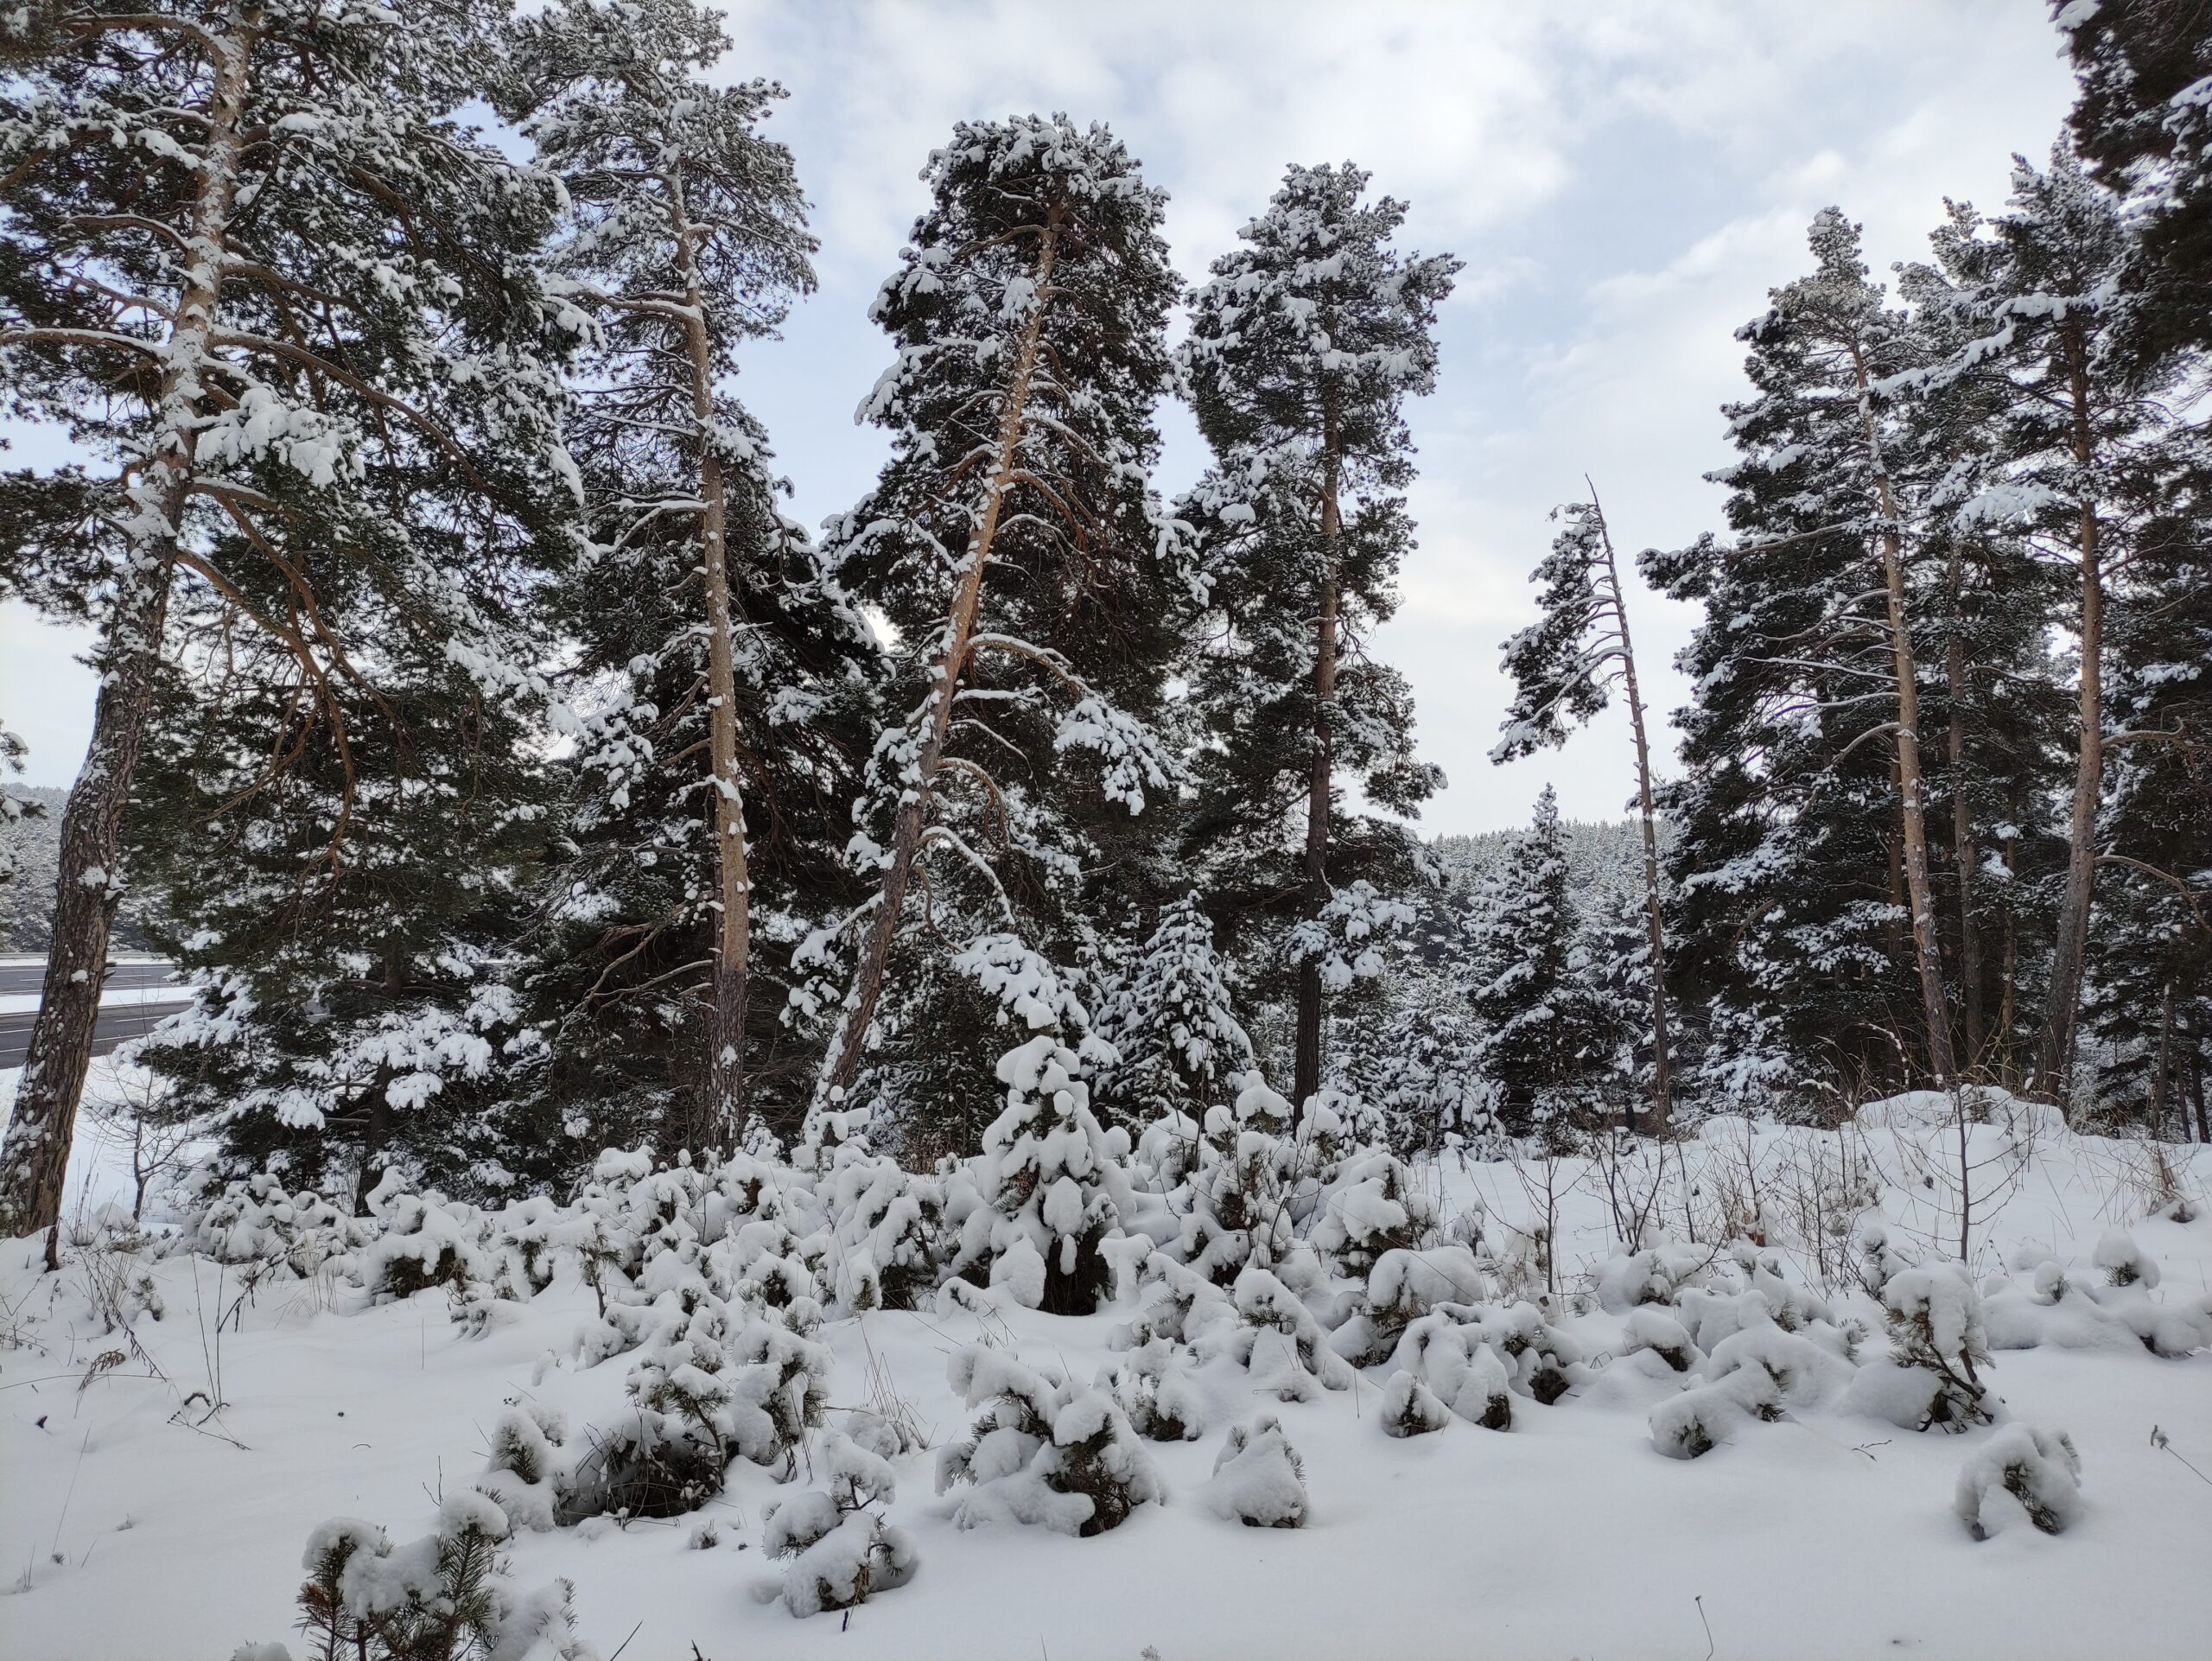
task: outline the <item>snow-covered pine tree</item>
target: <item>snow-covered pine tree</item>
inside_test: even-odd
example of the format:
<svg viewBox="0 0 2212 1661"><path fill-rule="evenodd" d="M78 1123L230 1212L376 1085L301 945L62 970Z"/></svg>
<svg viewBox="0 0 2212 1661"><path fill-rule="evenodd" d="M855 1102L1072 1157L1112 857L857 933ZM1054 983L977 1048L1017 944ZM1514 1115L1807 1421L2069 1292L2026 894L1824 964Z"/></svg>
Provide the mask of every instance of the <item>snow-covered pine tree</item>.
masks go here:
<svg viewBox="0 0 2212 1661"><path fill-rule="evenodd" d="M340 0L191 0L166 9L63 0L10 14L7 90L0 95L0 173L10 183L0 265L0 372L22 410L64 427L102 466L8 476L4 506L13 586L57 611L94 611L102 683L87 761L64 816L59 906L46 991L0 1166L0 1230L42 1226L56 1216L74 1104L88 1060L121 873L117 845L175 610L208 642L256 630L297 665L290 715L254 739L271 773L283 772L303 735L331 748L341 775L336 818L325 832L339 863L359 807L346 704L376 684L368 640L344 633L338 589L379 586L407 620L439 630L487 696L528 676L505 639L514 552L554 438L557 388L538 345L550 322L526 259L555 204L551 181L514 166L452 118L479 89L504 10L480 0L401 8Z"/></svg>
<svg viewBox="0 0 2212 1661"><path fill-rule="evenodd" d="M584 557L558 604L580 679L608 710L604 729L569 772L578 799L548 895L556 913L538 977L539 1014L557 1030L547 1058L550 1091L563 1109L601 1117L592 1136L626 1145L640 1133L675 1147L735 1146L754 1061L783 1076L759 1106L789 1136L806 1099L771 1001L749 988L756 933L788 946L857 897L840 860L879 650L804 532L784 517L763 432L728 389L740 344L775 330L793 295L812 288L804 203L787 150L758 130L782 90L770 83L708 84L730 45L721 15L690 0L565 1L518 21L506 105L572 202L550 261L569 299L593 313L599 327L576 379L569 430L588 511Z"/></svg>
<svg viewBox="0 0 2212 1661"><path fill-rule="evenodd" d="M16 792L9 776L22 773L27 747L17 735L0 726L0 888L11 885L20 878L19 862L13 837L6 833L41 811L41 804Z"/></svg>
<svg viewBox="0 0 2212 1661"><path fill-rule="evenodd" d="M1605 706L1618 679L1629 710L1637 764L1638 810L1643 845L1649 973L1652 1128L1662 1132L1671 1114L1669 1018L1666 990L1664 928L1651 766L1628 615L1610 530L1592 482L1589 501L1567 504L1553 512L1567 523L1531 579L1543 584L1539 620L1503 643L1504 666L1516 690L1491 761L1501 763L1564 744L1571 724L1585 722Z"/></svg>
<svg viewBox="0 0 2212 1661"><path fill-rule="evenodd" d="M1151 409L1171 379L1164 321L1179 289L1160 232L1162 199L1109 131L1056 116L961 124L925 170L933 199L873 309L899 352L860 412L892 432L893 454L870 494L830 528L829 556L852 591L893 625L906 712L876 741L853 850L878 893L852 920L858 950L822 1077L825 1093L852 1088L866 1056L887 1036L879 1021L887 976L994 927L1037 928L1081 883L1090 825L1128 818L1169 789L1178 763L1154 732L1188 585L1181 551L1147 484L1158 443Z"/></svg>
<svg viewBox="0 0 2212 1661"><path fill-rule="evenodd" d="M2153 499L2131 531L2125 582L2116 595L2106 635L2111 656L2107 705L2112 783L2101 813L2100 897L2085 1016L2098 1036L2098 1098L2133 1110L2158 1134L2212 1142L2212 557L2207 554L2203 503L2212 499L2212 433L2202 428L2174 433L2162 448Z"/></svg>
<svg viewBox="0 0 2212 1661"><path fill-rule="evenodd" d="M1497 1087L1501 1127L1513 1136L1564 1128L1611 1060L1590 997L1572 962L1581 924L1568 885L1568 869L1554 791L1547 785L1535 805L1532 821L1488 876L1478 898L1478 917L1472 955L1476 980L1470 999L1480 1028L1480 1053L1484 1073Z"/></svg>
<svg viewBox="0 0 2212 1661"><path fill-rule="evenodd" d="M2075 146L2100 181L2130 197L2139 239L2126 286L2139 299L2129 317L2132 348L2148 365L2174 353L2212 349L2212 30L2197 0L2053 0L2052 9L2079 79L2069 127Z"/></svg>
<svg viewBox="0 0 2212 1661"><path fill-rule="evenodd" d="M1721 1023L1764 1031L1763 1054L1795 1068L1894 1076L1903 1034L1913 1070L1949 1078L1956 1072L1929 869L1916 640L1929 580L1918 539L1930 464L1897 410L1897 378L1926 365L1925 341L1866 277L1855 226L1828 208L1811 226L1815 273L1774 290L1770 311L1740 331L1756 397L1726 410L1741 462L1714 477L1729 486L1732 547L1707 537L1684 551L1643 555L1645 576L1676 598L1700 601L1706 614L1681 661L1698 691L1678 716L1685 778L1665 793L1681 829L1671 863L1684 914L1675 951L1690 979L1721 1002ZM1900 996L1899 969L1917 997Z"/></svg>
<svg viewBox="0 0 2212 1661"><path fill-rule="evenodd" d="M1195 890L1166 906L1129 972L1129 981L1101 1018L1106 1036L1120 1057L1107 1107L1110 1117L1137 1129L1171 1112L1200 1119L1253 1065L1251 1042L1236 1015L1224 962L1214 946L1213 927Z"/></svg>
<svg viewBox="0 0 2212 1661"><path fill-rule="evenodd" d="M1349 786L1392 813L1409 818L1443 780L1414 754L1412 697L1403 677L1370 655L1371 632L1395 609L1397 567L1414 540L1402 496L1414 472L1403 404L1434 385L1434 310L1449 293L1459 261L1403 253L1392 244L1407 211L1395 199L1365 197L1370 175L1351 164L1290 169L1267 210L1248 225L1195 298L1191 337L1182 353L1199 426L1216 455L1213 468L1178 509L1204 539L1211 606L1189 678L1204 732L1191 843L1216 904L1239 916L1304 923L1286 933L1298 998L1293 1097L1302 1104L1322 1083L1327 921L1338 885L1365 878L1387 894L1408 884L1419 862L1402 819L1351 813L1340 799ZM1290 847L1285 828L1303 805L1303 845Z"/></svg>
<svg viewBox="0 0 2212 1661"><path fill-rule="evenodd" d="M2113 573L2126 567L2139 511L2140 480L2157 470L2155 455L2167 425L2159 396L2173 384L2176 365L2146 381L2128 350L2132 241L2120 200L2089 178L2062 143L2045 173L2017 161L2008 211L1991 220L1989 245L1961 250L1965 305L1986 331L1959 351L1957 368L1999 393L1994 438L2004 472L1963 513L2018 525L2039 556L2070 569L2077 601L2069 622L2078 643L2072 793L2066 831L2069 852L2035 1066L2037 1087L2062 1102L2068 1098L2099 861L2098 816L2106 771L2105 637Z"/></svg>

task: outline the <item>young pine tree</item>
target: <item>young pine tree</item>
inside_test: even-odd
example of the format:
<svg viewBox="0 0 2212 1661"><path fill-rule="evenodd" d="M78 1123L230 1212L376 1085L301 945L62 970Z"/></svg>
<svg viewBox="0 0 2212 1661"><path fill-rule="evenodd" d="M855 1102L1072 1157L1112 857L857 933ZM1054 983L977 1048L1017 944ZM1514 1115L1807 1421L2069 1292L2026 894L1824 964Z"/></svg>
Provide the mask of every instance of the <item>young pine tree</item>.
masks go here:
<svg viewBox="0 0 2212 1661"><path fill-rule="evenodd" d="M0 110L0 173L9 193L0 256L0 375L23 410L64 426L99 467L7 475L0 497L10 584L38 603L94 621L101 686L88 758L63 818L58 912L45 993L0 1165L0 1231L51 1224L94 1029L110 928L123 888L118 844L175 611L218 653L251 631L295 662L294 696L250 744L271 776L289 767L304 731L332 752L337 789L327 837L340 850L362 808L347 721L377 681L367 640L345 632L349 589L378 587L411 623L440 632L487 696L526 678L530 656L508 650L512 562L528 556L558 401L542 338L552 318L532 283L529 254L555 203L552 181L514 166L454 120L491 61L498 9L473 0L437 7L202 0L151 9L67 0L14 13Z"/></svg>
<svg viewBox="0 0 2212 1661"><path fill-rule="evenodd" d="M759 926L789 945L850 895L837 867L877 649L804 533L784 518L763 433L728 390L738 346L777 327L794 294L812 288L804 203L787 150L758 130L780 90L769 83L708 84L729 44L720 15L683 0L612 6L564 0L517 22L508 103L573 203L550 261L568 297L598 325L575 387L569 438L580 469L587 519L584 558L562 602L563 631L581 646L577 671L610 708L605 731L569 775L579 792L539 989L557 1034L547 1057L555 1096L584 1112L613 1099L670 1146L735 1145L753 1060L772 1060L774 1001L755 993L751 971Z"/></svg>
<svg viewBox="0 0 2212 1661"><path fill-rule="evenodd" d="M1665 986L1665 942L1652 772L1625 601L1610 531L1593 484L1589 502L1569 504L1554 512L1567 523L1531 579L1544 583L1539 621L1504 642L1504 665L1516 691L1491 760L1497 764L1565 743L1570 723L1584 722L1605 707L1618 680L1629 710L1637 763L1638 807L1643 848L1652 1080L1652 1130L1663 1131L1671 1113L1669 1019Z"/></svg>
<svg viewBox="0 0 2212 1661"><path fill-rule="evenodd" d="M1476 981L1470 1002L1481 1029L1480 1047L1484 1072L1498 1088L1500 1126L1512 1135L1565 1125L1611 1058L1574 958L1581 923L1569 888L1568 866L1554 791L1547 786L1535 804L1532 823L1486 876L1478 897L1478 919L1472 954Z"/></svg>
<svg viewBox="0 0 2212 1661"><path fill-rule="evenodd" d="M1120 1057L1107 1107L1137 1128L1171 1112L1202 1119L1206 1109L1227 1099L1230 1079L1252 1067L1252 1045L1236 1015L1224 961L1215 948L1213 926L1203 909L1200 895L1194 890L1167 906L1139 953L1127 984L1104 1015L1105 1034Z"/></svg>
<svg viewBox="0 0 2212 1661"><path fill-rule="evenodd" d="M1172 377L1163 328L1178 287L1160 232L1162 200L1112 134L1058 117L962 124L925 170L933 199L873 309L899 352L861 412L892 433L893 453L870 495L831 528L829 556L859 599L879 608L897 631L898 691L908 708L877 740L854 847L877 892L852 923L860 939L823 1078L825 1093L851 1089L868 1053L892 1035L878 1021L887 977L994 927L1037 932L1080 886L1094 825L1136 814L1169 786L1177 763L1154 734L1186 577L1146 480L1159 443L1150 412Z"/></svg>
<svg viewBox="0 0 2212 1661"><path fill-rule="evenodd" d="M1338 886L1365 878L1387 891L1404 886L1417 864L1402 821L1351 813L1340 799L1350 786L1378 806L1408 817L1442 783L1440 772L1414 756L1411 695L1402 676L1368 655L1371 632L1395 609L1397 567L1414 540L1402 496L1414 472L1403 403L1434 386L1434 310L1449 294L1458 260L1402 253L1392 243L1407 210L1393 198L1366 199L1369 175L1351 165L1294 168L1197 296L1184 360L1199 425L1215 455L1215 467L1178 511L1199 529L1211 583L1208 616L1190 679L1205 729L1191 843L1211 888L1230 910L1286 923L1297 1002L1293 1098L1303 1103L1322 1083L1325 932ZM1303 808L1301 843L1287 840Z"/></svg>

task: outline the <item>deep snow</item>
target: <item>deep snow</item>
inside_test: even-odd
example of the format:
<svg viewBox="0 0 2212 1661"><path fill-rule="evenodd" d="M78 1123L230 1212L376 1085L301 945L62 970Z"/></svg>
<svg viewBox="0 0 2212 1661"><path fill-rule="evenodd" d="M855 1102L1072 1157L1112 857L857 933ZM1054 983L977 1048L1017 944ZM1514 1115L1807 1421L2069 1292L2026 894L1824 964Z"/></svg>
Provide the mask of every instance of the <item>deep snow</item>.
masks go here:
<svg viewBox="0 0 2212 1661"><path fill-rule="evenodd" d="M2017 1525L1977 1543L1953 1509L1960 1469L1998 1433L1917 1434L1829 1406L1747 1427L1706 1457L1681 1462L1654 1449L1646 1416L1685 1381L1621 1350L1621 1314L1564 1311L1580 1276L1611 1249L1602 1199L1578 1187L1560 1205L1561 1324L1590 1354L1593 1377L1554 1407L1520 1399L1507 1434L1453 1418L1441 1433L1394 1441L1376 1418L1387 1363L1309 1403L1279 1403L1231 1364L1192 1369L1208 1423L1197 1442L1146 1443L1169 1495L1096 1539L1014 1525L957 1530L927 1451L900 1457L890 1516L919 1546L918 1577L850 1612L799 1620L758 1597L763 1505L798 1492L741 1460L723 1495L693 1518L520 1535L511 1554L523 1585L571 1578L581 1629L605 1652L639 1661L827 1656L1229 1658L1473 1654L1487 1658L2069 1657L2122 1651L2140 1661L2203 1656L2212 1635L2212 1352L2166 1359L2104 1331L2090 1348L1999 1349L1986 1376L2012 1423L2065 1429L2082 1461L2081 1518L2056 1538ZM483 1469L489 1429L506 1404L544 1403L580 1426L610 1419L622 1403L626 1357L581 1369L565 1358L594 1300L571 1269L478 1337L462 1336L438 1289L377 1308L330 1275L241 1292L237 1270L181 1255L147 1265L165 1314L105 1332L86 1295L98 1253L41 1278L29 1242L0 1247L0 1651L14 1661L221 1661L245 1640L289 1639L303 1543L331 1516L359 1516L410 1539ZM950 1357L977 1341L1090 1382L1135 1306L1069 1319L1021 1308L999 1287L963 1308L833 1319L817 1335L835 1352L829 1419L897 1397L939 1448L973 1419L946 1380ZM2160 1274L2154 1300L2195 1310L2212 1294L2212 1219L2144 1219L2141 1149L2044 1129L2016 1190L1972 1244L1984 1274L2050 1257L2085 1282L2107 1228L2122 1223ZM1304 1461L1312 1517L1303 1530L1247 1529L1217 1516L1204 1493L1230 1427L1273 1414ZM1713 1122L1684 1161L1708 1181L1747 1149L1774 1174L1815 1136ZM1507 1223L1530 1216L1522 1176L1502 1163L1433 1168L1448 1216L1477 1194ZM1893 1182L1882 1206L1900 1238L1938 1219ZM1901 1131L1876 1125L1861 1143L1897 1175ZM2200 1193L2212 1180L2212 1153L2177 1149ZM1876 1328L1875 1306L1857 1291L1835 1299ZM692 1549L699 1521L716 1524L718 1545Z"/></svg>

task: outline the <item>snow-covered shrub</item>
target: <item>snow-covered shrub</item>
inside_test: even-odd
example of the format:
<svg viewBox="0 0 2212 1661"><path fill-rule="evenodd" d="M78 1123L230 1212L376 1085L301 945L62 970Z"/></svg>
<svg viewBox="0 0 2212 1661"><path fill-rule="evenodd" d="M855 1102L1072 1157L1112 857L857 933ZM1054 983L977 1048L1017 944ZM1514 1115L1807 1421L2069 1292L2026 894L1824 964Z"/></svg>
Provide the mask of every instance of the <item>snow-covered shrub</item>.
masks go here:
<svg viewBox="0 0 2212 1661"><path fill-rule="evenodd" d="M2045 1534L2059 1534L2077 1517L2080 1508L2080 1458L2066 1431L2017 1425L2003 1429L1965 1461L1957 1485L1954 1507L1970 1534L1977 1540L1986 1539L2020 1515Z"/></svg>
<svg viewBox="0 0 2212 1661"><path fill-rule="evenodd" d="M2160 1276L2157 1263L2146 1255L2126 1230L2117 1227L2108 1229L2097 1243L2092 1260L2095 1267L2103 1271L2109 1284L2115 1287L2141 1286L2146 1290L2157 1288Z"/></svg>
<svg viewBox="0 0 2212 1661"><path fill-rule="evenodd" d="M1443 1303L1477 1303L1486 1295L1488 1282L1472 1251L1456 1243L1416 1251L1400 1249L1384 1252L1374 1264L1356 1308L1332 1336L1332 1347L1356 1365L1370 1365L1387 1357L1408 1327Z"/></svg>
<svg viewBox="0 0 2212 1661"><path fill-rule="evenodd" d="M1844 1406L1916 1431L1935 1428L1953 1433L1991 1422L1993 1414L1976 1369L1990 1361L1980 1294L1961 1264L1946 1261L1896 1271L1882 1289L1893 1355L1859 1368L1847 1394Z"/></svg>
<svg viewBox="0 0 2212 1661"><path fill-rule="evenodd" d="M1386 1429L1397 1419L1405 1426L1392 1434L1441 1427L1437 1407L1489 1429L1503 1430L1512 1428L1512 1410L1508 1368L1494 1339L1479 1318L1466 1321L1456 1317L1469 1311L1453 1310L1425 1316L1413 1322L1402 1336L1394 1358L1394 1373L1384 1406Z"/></svg>
<svg viewBox="0 0 2212 1661"><path fill-rule="evenodd" d="M1166 1339L1154 1338L1136 1346L1124 1359L1101 1370L1096 1384L1109 1393L1138 1432L1150 1441L1196 1441L1205 1431L1206 1417L1203 1397L1176 1363L1174 1348Z"/></svg>
<svg viewBox="0 0 2212 1661"><path fill-rule="evenodd" d="M849 1309L921 1309L928 1307L946 1271L948 1244L944 1185L934 1177L907 1173L893 1160L871 1153L857 1134L843 1136L830 1156L823 1193L839 1251L836 1295ZM847 1116L823 1114L817 1119L841 1119Z"/></svg>
<svg viewBox="0 0 2212 1661"><path fill-rule="evenodd" d="M1619 1251L1602 1262L1593 1272L1593 1289L1599 1307L1617 1314L1643 1305L1678 1304L1687 1289L1704 1286L1711 1281L1718 1253L1714 1248L1662 1240L1637 1251Z"/></svg>
<svg viewBox="0 0 2212 1661"><path fill-rule="evenodd" d="M477 1479L474 1487L500 1508L512 1532L524 1530L544 1531L555 1526L561 1496L570 1482L566 1417L556 1410L533 1403L505 1410L495 1425L486 1472Z"/></svg>
<svg viewBox="0 0 2212 1661"><path fill-rule="evenodd" d="M1082 1388L1052 1372L1030 1368L999 1351L972 1345L957 1352L949 1366L949 1380L970 1407L986 1407L963 1441L948 1446L939 1454L936 1485L940 1493L962 1482L974 1485L955 1515L963 1528L1002 1520L1041 1524L1067 1534L1090 1537L1118 1526L1138 1505L1163 1498L1159 1479L1133 1427L1108 1394Z"/></svg>
<svg viewBox="0 0 2212 1661"><path fill-rule="evenodd" d="M986 1207L968 1220L964 1255L973 1257L974 1234L987 1241L992 1283L1003 1285L1024 1306L1060 1314L1090 1314L1110 1293L1110 1269L1099 1244L1120 1220L1116 1200L1127 1197L1126 1174L1109 1154L1104 1133L1090 1110L1080 1058L1049 1034L1041 1034L1001 1057L997 1076L1007 1086L1006 1110L987 1131L976 1181Z"/></svg>
<svg viewBox="0 0 2212 1661"><path fill-rule="evenodd" d="M276 1175L263 1172L213 1190L213 1172L205 1168L187 1181L187 1193L194 1197L178 1244L184 1249L225 1263L280 1270L300 1278L310 1277L334 1258L359 1248L370 1237L368 1222L341 1213L327 1199L311 1191L288 1192Z"/></svg>
<svg viewBox="0 0 2212 1661"><path fill-rule="evenodd" d="M346 1661L462 1661L462 1657L505 1661L597 1661L598 1651L575 1636L569 1584L563 1580L531 1593L518 1589L499 1547L508 1536L507 1522L498 1507L480 1493L449 1495L431 1535L395 1550L382 1530L353 1519L336 1518L314 1531L302 1561L308 1575L298 1595L299 1628L311 1641L313 1658L345 1658Z"/></svg>
<svg viewBox="0 0 2212 1661"><path fill-rule="evenodd" d="M1411 1371L1393 1371L1384 1386L1379 1416L1385 1434L1397 1439L1433 1433L1446 1428L1451 1410L1422 1380Z"/></svg>
<svg viewBox="0 0 2212 1661"><path fill-rule="evenodd" d="M1327 1335L1306 1305L1279 1276L1255 1265L1239 1274L1232 1294L1240 1324L1200 1343L1202 1357L1227 1353L1251 1371L1253 1391L1268 1390L1284 1402L1314 1400L1323 1390L1348 1389L1355 1380L1351 1366L1329 1346Z"/></svg>
<svg viewBox="0 0 2212 1661"><path fill-rule="evenodd" d="M1661 1403L1649 1416L1654 1448L1670 1458L1695 1459L1731 1438L1737 1428L1753 1420L1770 1421L1780 1417L1781 1389L1774 1378L1762 1367L1741 1368L1714 1383L1692 1387Z"/></svg>
<svg viewBox="0 0 2212 1661"><path fill-rule="evenodd" d="M1204 1504L1217 1516L1255 1527L1294 1528L1305 1525L1309 1508L1302 1462L1287 1441L1278 1418L1264 1415L1249 1426L1232 1427L1214 1466L1213 1475L1200 1493Z"/></svg>
<svg viewBox="0 0 2212 1661"><path fill-rule="evenodd" d="M895 1498L895 1480L886 1460L834 1431L820 1439L810 1455L825 1485L771 1505L764 1512L763 1550L769 1557L787 1562L779 1580L766 1585L766 1596L779 1597L794 1617L849 1608L912 1580L919 1561L908 1531L889 1524L871 1506Z"/></svg>
<svg viewBox="0 0 2212 1661"><path fill-rule="evenodd" d="M1674 1371L1686 1374L1703 1358L1682 1323L1649 1304L1630 1309L1624 1327L1623 1353L1648 1352L1656 1355Z"/></svg>
<svg viewBox="0 0 2212 1661"><path fill-rule="evenodd" d="M1420 1186L1408 1165L1385 1149L1370 1148L1344 1160L1321 1193L1311 1244L1343 1273L1361 1277L1370 1273L1385 1253L1428 1247L1439 1240L1440 1217L1436 1197Z"/></svg>

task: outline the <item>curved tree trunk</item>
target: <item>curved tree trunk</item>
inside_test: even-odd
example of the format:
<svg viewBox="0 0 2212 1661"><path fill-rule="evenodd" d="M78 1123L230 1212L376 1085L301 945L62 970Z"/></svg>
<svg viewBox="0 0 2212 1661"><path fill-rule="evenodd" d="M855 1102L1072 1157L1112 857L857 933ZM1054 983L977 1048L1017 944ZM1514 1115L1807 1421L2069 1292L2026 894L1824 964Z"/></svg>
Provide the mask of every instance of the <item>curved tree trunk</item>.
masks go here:
<svg viewBox="0 0 2212 1661"><path fill-rule="evenodd" d="M57 1266L58 1223L77 1107L93 1049L112 920L122 893L118 853L120 829L154 694L173 572L194 474L201 387L199 372L216 327L227 233L236 201L244 115L258 16L233 7L219 32L208 35L214 78L208 109L207 164L200 172L184 283L168 341L156 421L145 457L126 468L124 489L133 511L128 524L125 564L99 652L102 677L86 761L73 786L62 817L55 917L41 994L11 1121L0 1148L0 1236L48 1231L46 1264Z"/></svg>
<svg viewBox="0 0 2212 1661"><path fill-rule="evenodd" d="M1043 313L1062 233L1063 211L1057 206L1048 211L1041 235L1034 284L1039 296L1020 335L1009 376L989 479L948 613L943 651L936 668L923 740L901 798L879 889L822 1084L826 1091L841 1092L850 1086L859 1069L916 860L925 835L933 781L943 762L959 679L965 668L977 621L985 576L1005 495L1012 481L1039 353Z"/></svg>

